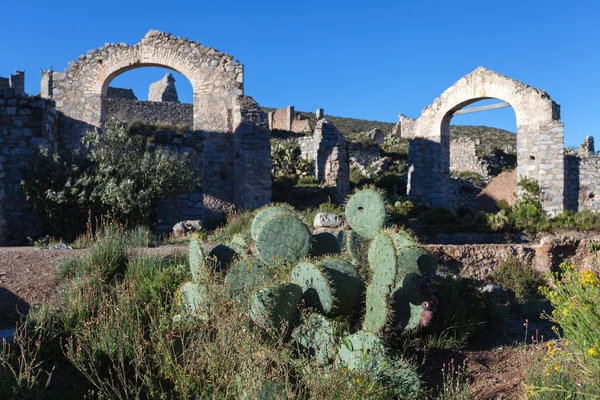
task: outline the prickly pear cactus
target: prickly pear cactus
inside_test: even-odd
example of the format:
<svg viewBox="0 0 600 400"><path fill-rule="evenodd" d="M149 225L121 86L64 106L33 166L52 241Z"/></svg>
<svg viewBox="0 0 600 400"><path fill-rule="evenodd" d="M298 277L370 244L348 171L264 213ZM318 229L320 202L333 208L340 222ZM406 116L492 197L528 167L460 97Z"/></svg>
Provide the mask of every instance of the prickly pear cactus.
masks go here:
<svg viewBox="0 0 600 400"><path fill-rule="evenodd" d="M299 285L291 284L285 284L266 288L257 291L252 297L250 303L250 317L257 326L267 331L274 330L279 331L283 328L288 329L299 313L298 305L302 298L302 290Z"/></svg>
<svg viewBox="0 0 600 400"><path fill-rule="evenodd" d="M363 257L363 245L364 241L357 233L353 231L349 231L345 237L345 245L346 249L352 260L355 265L362 263Z"/></svg>
<svg viewBox="0 0 600 400"><path fill-rule="evenodd" d="M208 276L209 272L206 266L204 254L201 247L199 242L194 239L189 242L189 263L192 276L193 280L198 283L204 282Z"/></svg>
<svg viewBox="0 0 600 400"><path fill-rule="evenodd" d="M234 260L236 256L240 256L239 255L235 248L229 244L219 244L213 248L209 254L209 257L215 259L216 261L215 267L216 271L214 272L223 272L227 270Z"/></svg>
<svg viewBox="0 0 600 400"><path fill-rule="evenodd" d="M316 359L319 365L326 365L331 363L335 355L335 340L333 327L326 318L318 314L311 314L305 322L293 331L292 337L300 351Z"/></svg>
<svg viewBox="0 0 600 400"><path fill-rule="evenodd" d="M248 301L249 293L263 286L273 278L273 274L257 259L246 259L238 262L232 266L225 279L225 284L228 292L232 299L240 301Z"/></svg>
<svg viewBox="0 0 600 400"><path fill-rule="evenodd" d="M375 376L376 380L385 386L392 389L395 398L402 399L418 399L419 397L421 383L418 373L408 364L401 360L388 360L379 365L374 366L374 370L369 372Z"/></svg>
<svg viewBox="0 0 600 400"><path fill-rule="evenodd" d="M363 283L357 270L349 263L340 259L330 258L319 261L316 265L309 262L301 262L293 269L290 280L301 287L304 293L305 302L307 306L313 308L326 315L331 316L350 314L357 309L363 288Z"/></svg>
<svg viewBox="0 0 600 400"><path fill-rule="evenodd" d="M386 219L386 210L384 198L378 191L372 188L368 188L358 191L352 195L347 202L345 208L345 214L347 222L356 233L364 238L371 239L375 237L380 230L384 227Z"/></svg>
<svg viewBox="0 0 600 400"><path fill-rule="evenodd" d="M257 393L256 398L258 400L287 400L286 392L284 386L276 382L268 380L263 383L259 392Z"/></svg>
<svg viewBox="0 0 600 400"><path fill-rule="evenodd" d="M339 254L341 250L337 237L332 234L328 232L324 232L312 236L311 256L318 257L328 254Z"/></svg>
<svg viewBox="0 0 600 400"><path fill-rule="evenodd" d="M257 241L258 232L263 223L267 220L272 216L276 214L285 213L291 213L292 209L281 206L268 206L259 210L255 216L252 223L251 230L251 236L254 241Z"/></svg>
<svg viewBox="0 0 600 400"><path fill-rule="evenodd" d="M366 306L365 317L363 323L363 330L379 334L384 330L391 317L392 308L390 300L391 296L389 292L386 288L372 284L367 287L366 294Z"/></svg>
<svg viewBox="0 0 600 400"><path fill-rule="evenodd" d="M353 334L342 339L338 347L338 361L341 366L353 370L363 369L372 365L377 365L384 362L386 358L386 354L384 345L380 338L373 333L361 330Z"/></svg>
<svg viewBox="0 0 600 400"><path fill-rule="evenodd" d="M268 266L277 266L281 264L294 263L300 259L308 256L310 250L311 236L309 229L300 219L286 212L284 213L277 213L273 215L261 224L256 239L256 246L259 259Z"/></svg>
<svg viewBox="0 0 600 400"><path fill-rule="evenodd" d="M198 318L205 321L208 317L206 313L206 307L208 300L208 292L206 286L202 284L198 284L194 282L187 282L179 289L182 313L185 318Z"/></svg>
<svg viewBox="0 0 600 400"><path fill-rule="evenodd" d="M234 234L230 242L232 244L234 244L240 247L241 248L246 249L248 248L248 244L246 240L243 235L239 234Z"/></svg>

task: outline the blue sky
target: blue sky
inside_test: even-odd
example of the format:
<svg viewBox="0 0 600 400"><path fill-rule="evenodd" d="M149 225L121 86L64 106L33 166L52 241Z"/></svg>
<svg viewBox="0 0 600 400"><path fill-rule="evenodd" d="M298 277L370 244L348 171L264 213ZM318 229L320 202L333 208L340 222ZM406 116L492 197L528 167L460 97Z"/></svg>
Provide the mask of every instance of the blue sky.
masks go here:
<svg viewBox="0 0 600 400"><path fill-rule="evenodd" d="M0 41L0 76L7 76L17 70L26 70L27 92L34 94L39 92L40 69L65 70L68 62L105 43L137 43L149 29L157 29L188 38L231 54L245 65L245 92L264 106L283 107L290 104L303 111L324 107L326 114L394 122L400 112L416 118L420 111L456 81L480 65L547 91L562 108L566 145L579 145L587 134L594 135L598 132L600 80L600 2L596 1L447 1L311 1L295 2L273 1L171 1L105 0L97 2L29 0L25 6L11 5L7 18L3 18L3 35ZM511 108L453 118L452 123L495 126L515 132L517 126ZM116 78L112 86L132 87L140 99L146 99L148 84L164 76L165 70L150 68L131 71ZM184 77L176 76L182 101L191 101L191 87Z"/></svg>

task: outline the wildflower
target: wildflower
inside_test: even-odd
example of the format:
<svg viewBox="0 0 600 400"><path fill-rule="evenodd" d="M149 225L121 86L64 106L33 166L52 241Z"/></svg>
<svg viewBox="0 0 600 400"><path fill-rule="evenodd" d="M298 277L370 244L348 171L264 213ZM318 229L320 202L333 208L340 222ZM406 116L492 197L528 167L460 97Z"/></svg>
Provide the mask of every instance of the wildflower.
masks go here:
<svg viewBox="0 0 600 400"><path fill-rule="evenodd" d="M552 357L553 356L556 354L556 349L554 347L552 342L547 342L547 354Z"/></svg>
<svg viewBox="0 0 600 400"><path fill-rule="evenodd" d="M566 340L564 344L566 347L570 345L570 341L568 340Z"/></svg>
<svg viewBox="0 0 600 400"><path fill-rule="evenodd" d="M560 365L556 364L553 365L553 370L556 372L560 372L561 368Z"/></svg>
<svg viewBox="0 0 600 400"><path fill-rule="evenodd" d="M596 347L589 348L587 352L589 356L594 357L596 357L598 354L597 349L597 345Z"/></svg>

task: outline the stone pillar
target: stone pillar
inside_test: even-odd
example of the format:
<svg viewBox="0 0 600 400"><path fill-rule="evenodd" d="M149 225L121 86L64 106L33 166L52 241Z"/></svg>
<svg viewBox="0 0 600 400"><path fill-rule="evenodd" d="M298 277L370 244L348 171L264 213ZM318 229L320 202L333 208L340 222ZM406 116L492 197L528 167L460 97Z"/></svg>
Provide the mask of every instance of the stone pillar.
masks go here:
<svg viewBox="0 0 600 400"><path fill-rule="evenodd" d="M579 150L580 152L585 153L595 153L594 137L590 136L586 136L584 142L580 145Z"/></svg>
<svg viewBox="0 0 600 400"><path fill-rule="evenodd" d="M331 187L335 187L335 202L342 203L348 195L350 191L350 172L348 148L347 142L334 125L326 119L322 119L317 122L313 135L314 143L316 148L315 173L316 179L324 183L324 186Z"/></svg>
<svg viewBox="0 0 600 400"><path fill-rule="evenodd" d="M10 84L10 87L15 90L16 93L21 95L25 95L25 72L23 71L16 71L16 73L10 76L9 80Z"/></svg>
<svg viewBox="0 0 600 400"><path fill-rule="evenodd" d="M316 111L316 119L319 120L323 119L325 115L324 114L324 109L322 108L318 108Z"/></svg>
<svg viewBox="0 0 600 400"><path fill-rule="evenodd" d="M42 98L46 98L48 99L52 98L53 92L53 70L51 69L48 71L41 71L41 83L40 94Z"/></svg>

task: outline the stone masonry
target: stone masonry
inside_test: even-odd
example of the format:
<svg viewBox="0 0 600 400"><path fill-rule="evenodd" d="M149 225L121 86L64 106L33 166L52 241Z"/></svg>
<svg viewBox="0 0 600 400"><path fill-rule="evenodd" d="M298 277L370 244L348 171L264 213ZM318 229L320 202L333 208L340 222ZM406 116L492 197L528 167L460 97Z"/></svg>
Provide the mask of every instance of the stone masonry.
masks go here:
<svg viewBox="0 0 600 400"><path fill-rule="evenodd" d="M350 191L350 172L348 146L347 142L343 136L331 122L324 118L318 121L315 128L313 136L313 142L316 149L315 172L316 178L327 186L336 188L336 202L342 203L348 195Z"/></svg>
<svg viewBox="0 0 600 400"><path fill-rule="evenodd" d="M414 136L414 129L416 120L407 116L403 114L399 114L398 118L399 120L397 124L394 127L392 131L392 135L400 136L400 137L408 139L412 139Z"/></svg>
<svg viewBox="0 0 600 400"><path fill-rule="evenodd" d="M107 118L114 118L120 121L129 122L143 121L149 123L169 124L174 125L185 125L191 128L194 123L193 117L194 113L194 108L193 104L189 104L172 102L160 102L142 101L119 98L105 98L103 101L104 110Z"/></svg>
<svg viewBox="0 0 600 400"><path fill-rule="evenodd" d="M280 109L273 111L268 114L269 129L271 130L292 131L293 122L295 113L294 106L288 106L288 107Z"/></svg>
<svg viewBox="0 0 600 400"><path fill-rule="evenodd" d="M460 138L450 141L450 172L470 172L478 174L483 177L487 177L490 173L486 167L486 163L478 157L476 149L477 142L468 138Z"/></svg>
<svg viewBox="0 0 600 400"><path fill-rule="evenodd" d="M148 101L157 102L179 102L178 95L175 85L175 79L171 73L166 73L165 77L158 81L151 84L149 88Z"/></svg>
<svg viewBox="0 0 600 400"><path fill-rule="evenodd" d="M44 99L28 96L18 92L12 88L0 89L0 245L15 245L22 244L25 238L38 236L42 233L40 220L26 200L20 184L23 166L29 161L31 155L40 147L51 150L55 145L55 128L56 114L53 103Z"/></svg>
<svg viewBox="0 0 600 400"><path fill-rule="evenodd" d="M106 99L117 99L134 100L138 100L137 96L134 93L132 89L121 88L109 87L107 91Z"/></svg>
<svg viewBox="0 0 600 400"><path fill-rule="evenodd" d="M514 109L517 120L517 150L518 164L517 171L519 179L525 177L537 180L542 188L544 209L553 215L565 209L564 127L560 119L560 107L545 92L481 67L456 82L422 112L414 127L414 137L409 146L409 174L407 188L409 196L432 206L442 206L449 204L450 136L450 121L455 111L481 99L496 98L508 102Z"/></svg>
<svg viewBox="0 0 600 400"><path fill-rule="evenodd" d="M189 40L153 30L148 32L140 42L134 45L120 44L108 44L79 57L78 61L69 63L69 67L63 72L47 71L42 74L41 96L53 99L59 112L60 142L63 147L76 147L81 138L88 130L102 127L107 115L105 101L110 83L115 77L127 71L146 66L160 66L179 72L188 78L193 88L193 127L195 134L203 137L202 171L204 222L208 228L223 220L226 214L234 207L251 208L270 202L271 187L260 180L260 185L253 186L246 184L270 172L270 146L268 138L264 139L264 127L267 123L266 114L257 115L251 101L243 96L243 66L229 55ZM235 170L241 166L233 155L243 153L245 161L243 172ZM254 144L238 136L253 136L257 139ZM254 116L247 121L244 116L249 113ZM255 126L256 132L252 133L250 126ZM260 170L268 164L267 172ZM240 130L238 123L245 127Z"/></svg>

